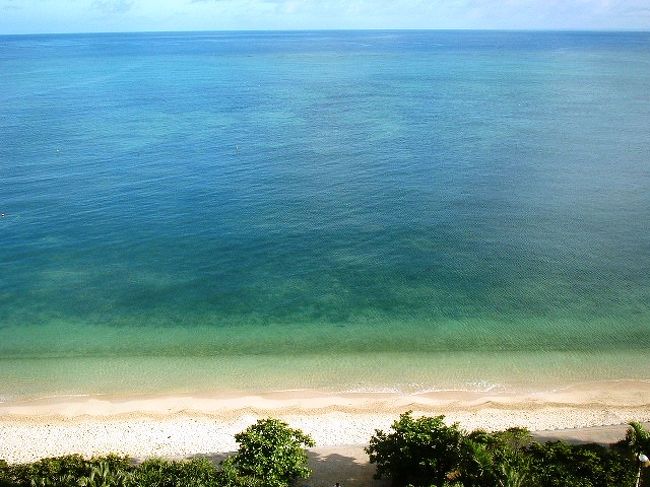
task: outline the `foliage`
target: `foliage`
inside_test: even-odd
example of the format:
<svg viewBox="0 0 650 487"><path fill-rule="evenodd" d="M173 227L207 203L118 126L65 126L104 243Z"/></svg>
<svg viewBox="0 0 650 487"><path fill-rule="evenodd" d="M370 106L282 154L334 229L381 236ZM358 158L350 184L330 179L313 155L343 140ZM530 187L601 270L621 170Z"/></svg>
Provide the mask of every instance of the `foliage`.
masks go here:
<svg viewBox="0 0 650 487"><path fill-rule="evenodd" d="M259 421L234 437L240 446L237 453L224 463L224 469L229 481L236 481L249 485L254 485L258 483L267 487L288 487L290 483L299 478L306 478L312 474L308 466L307 452L304 447L311 447L315 445L313 439L299 430L290 428L288 424L276 419L265 419Z"/></svg>
<svg viewBox="0 0 650 487"><path fill-rule="evenodd" d="M370 457L370 461L377 464L377 478L388 477L395 486L431 486L442 487L450 475L452 476L458 470L462 440L464 435L457 424L448 426L443 422L445 416L413 418L410 411L403 414L391 426L392 432L386 433L377 429L366 450Z"/></svg>
<svg viewBox="0 0 650 487"><path fill-rule="evenodd" d="M371 462L376 463L378 476L390 478L395 486L407 486L506 487L631 487L635 485L636 464L630 446L642 446L648 437L645 430L633 427L627 441L608 447L594 444L574 445L559 441L541 444L533 441L529 431L517 428L491 433L479 430L468 433L458 430L457 425L445 426L442 416L414 420L409 412L392 425L390 435L378 430L367 448Z"/></svg>
<svg viewBox="0 0 650 487"><path fill-rule="evenodd" d="M644 428L644 426L637 422L632 422L626 434L625 445L631 449L635 462L636 462L639 454L642 453L650 457L650 432ZM646 486L650 486L650 469L647 464L641 467L641 485Z"/></svg>
<svg viewBox="0 0 650 487"><path fill-rule="evenodd" d="M531 444L532 436L528 430L520 428L512 428L507 430L490 434L486 432L478 430L471 433L464 438L461 449L460 465L457 477L465 487L519 487L526 484L530 476L530 462L524 453L524 448Z"/></svg>
<svg viewBox="0 0 650 487"><path fill-rule="evenodd" d="M442 416L414 419L409 411L394 422L389 433L377 430L366 450L377 467L378 476L390 478L395 486L478 487L634 487L639 464L635 455L642 451L647 454L650 449L650 433L638 423L631 423L625 440L609 447L592 444L572 445L561 441L542 443L534 442L528 430L516 428L490 433L479 430L468 433L460 430L457 423L447 427ZM137 465L128 458L114 455L88 459L75 455L43 459L32 463L11 465L0 459L0 487L288 487L292 481L308 475L306 448L314 444L310 437L278 420L269 419L258 422L236 436L240 446L238 452L218 466L205 458L183 461L149 460ZM645 469L642 485L650 486L649 469Z"/></svg>
<svg viewBox="0 0 650 487"><path fill-rule="evenodd" d="M220 473L221 487L265 487L264 482L258 478L252 476L240 474L236 466L233 462L233 458L230 457L223 462L222 463L222 469Z"/></svg>
<svg viewBox="0 0 650 487"><path fill-rule="evenodd" d="M626 437L626 441L635 454L643 453L650 457L650 432L645 429L643 425L637 422L630 422L630 427L627 431Z"/></svg>
<svg viewBox="0 0 650 487"><path fill-rule="evenodd" d="M303 447L314 445L313 439L299 430L290 428L286 423L272 419L259 421L234 437L241 444L238 452L224 462L220 469L207 459L196 459L185 461L169 461L153 459L136 466L129 458L112 455L87 460L78 454L44 459L32 463L11 465L0 459L0 487L244 487L286 487L297 478L305 478L311 474L307 462L307 453Z"/></svg>
<svg viewBox="0 0 650 487"><path fill-rule="evenodd" d="M87 460L75 455L41 460L35 463L9 466L5 463L0 463L0 487L177 487L223 487L222 472L208 459L197 459L176 462L153 459L136 466L128 458L112 456Z"/></svg>
<svg viewBox="0 0 650 487"><path fill-rule="evenodd" d="M210 461L206 459L196 459L185 461L173 462L157 459L152 459L144 462L137 468L127 483L126 487L214 487L221 486L220 474L216 466Z"/></svg>
<svg viewBox="0 0 650 487"><path fill-rule="evenodd" d="M132 465L128 458L114 455L87 460L79 455L69 455L55 458L46 458L30 464L9 465L0 463L0 487L122 487Z"/></svg>
<svg viewBox="0 0 650 487"><path fill-rule="evenodd" d="M84 477L78 480L78 485L81 487L126 487L131 476L128 470L118 467L111 467L111 463L107 461L102 461L93 467L88 477Z"/></svg>
<svg viewBox="0 0 650 487"><path fill-rule="evenodd" d="M10 487L10 468L8 464L4 459L0 459L0 487Z"/></svg>
<svg viewBox="0 0 650 487"><path fill-rule="evenodd" d="M531 458L536 484L542 487L591 487L630 486L634 485L636 471L632 460L628 452L615 448L608 448L597 444L573 445L560 441L542 444L534 443L528 450L528 454Z"/></svg>

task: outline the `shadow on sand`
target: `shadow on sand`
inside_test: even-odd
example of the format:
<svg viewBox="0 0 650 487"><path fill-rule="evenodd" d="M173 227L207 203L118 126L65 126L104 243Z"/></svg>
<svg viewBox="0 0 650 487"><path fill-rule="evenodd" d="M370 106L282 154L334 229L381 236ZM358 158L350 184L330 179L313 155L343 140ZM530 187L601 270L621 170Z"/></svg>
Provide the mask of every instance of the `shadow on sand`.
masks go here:
<svg viewBox="0 0 650 487"><path fill-rule="evenodd" d="M360 446L320 448L310 450L308 454L310 467L313 471L313 475L309 479L296 481L296 487L333 487L337 481L344 487L387 487L391 484L385 480L374 480L375 466L368 463L368 457ZM222 453L193 455L189 458L207 458L217 465L234 452L229 453Z"/></svg>
<svg viewBox="0 0 650 487"><path fill-rule="evenodd" d="M309 451L309 463L314 473L310 479L299 482L297 486L322 487L333 487L337 481L344 487L359 487L363 486L386 487L391 484L384 480L376 480L372 478L375 472L374 465L369 464L367 456L360 447L339 447L330 449L322 448Z"/></svg>

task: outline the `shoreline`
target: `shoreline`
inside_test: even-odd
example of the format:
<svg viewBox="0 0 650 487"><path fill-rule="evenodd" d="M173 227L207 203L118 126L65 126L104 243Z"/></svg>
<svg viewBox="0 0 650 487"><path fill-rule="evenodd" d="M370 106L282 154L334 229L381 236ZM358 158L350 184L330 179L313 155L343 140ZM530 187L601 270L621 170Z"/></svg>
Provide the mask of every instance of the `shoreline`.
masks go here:
<svg viewBox="0 0 650 487"><path fill-rule="evenodd" d="M155 456L182 458L197 455L218 455L237 449L233 436L261 417L277 417L313 436L318 447L328 448L366 444L375 429L387 429L400 413L412 409L416 415L445 415L448 422L460 422L462 428L496 430L516 426L528 427L532 432L622 424L633 421L650 422L650 381L620 380L582 383L552 390L529 393L442 391L410 394L388 393L329 393L310 390L298 390L250 394L232 393L189 395L122 397L103 396L45 399L0 404L0 457L13 463L69 453L79 453L89 456L112 452L131 456L138 459Z"/></svg>
<svg viewBox="0 0 650 487"><path fill-rule="evenodd" d="M171 357L163 356L113 357L83 357L24 359L0 358L0 402L11 403L24 399L59 399L63 397L114 397L118 399L141 394L162 396L197 394L204 395L224 394L247 395L270 391L293 390L323 391L329 394L382 392L404 394L451 391L528 393L561 389L570 384L577 384L596 380L602 382L625 379L643 381L650 378L640 365L647 362L647 351L617 352L485 352L320 354L313 355L209 356Z"/></svg>

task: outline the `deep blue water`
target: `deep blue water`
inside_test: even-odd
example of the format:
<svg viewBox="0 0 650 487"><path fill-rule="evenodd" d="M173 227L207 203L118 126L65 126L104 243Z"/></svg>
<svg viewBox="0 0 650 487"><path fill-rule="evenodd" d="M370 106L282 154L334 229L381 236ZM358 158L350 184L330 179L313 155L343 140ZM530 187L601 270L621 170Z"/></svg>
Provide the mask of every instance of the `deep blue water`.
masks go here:
<svg viewBox="0 0 650 487"><path fill-rule="evenodd" d="M190 377L214 358L215 363L327 356L364 368L363 354L396 358L394 370L404 370L403 381L428 387L494 380L477 357L537 356L541 362L562 352L577 370L584 366L575 353L611 354L615 362L650 351L650 33L370 31L128 34L0 37L0 213L0 356L1 395L45 391L55 378L67 377L57 392L102 390L98 374L70 386L72 371L85 360L121 362L184 357L182 369ZM437 360L453 352L464 353L471 375L408 378L422 360ZM297 375L291 385L344 381L329 376L320 382L312 366L290 361L277 366ZM245 387L251 377L231 373L223 387ZM355 386L386 385L366 376L350 381ZM630 370L608 372L607 378L627 378ZM277 372L268 367L254 372L268 378ZM65 362L66 372L51 372L53 364Z"/></svg>

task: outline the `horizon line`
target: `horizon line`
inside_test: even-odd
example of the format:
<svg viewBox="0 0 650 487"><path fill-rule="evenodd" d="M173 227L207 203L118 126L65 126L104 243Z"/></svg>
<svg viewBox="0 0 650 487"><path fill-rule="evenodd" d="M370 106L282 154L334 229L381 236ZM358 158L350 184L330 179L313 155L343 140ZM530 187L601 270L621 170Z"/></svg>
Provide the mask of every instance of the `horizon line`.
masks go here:
<svg viewBox="0 0 650 487"><path fill-rule="evenodd" d="M606 29L580 28L361 28L357 29L347 28L334 28L300 29L293 28L283 29L271 28L267 29L222 29L174 30L109 31L50 32L16 33L0 33L0 37L71 35L106 35L135 34L214 33L264 33L335 32L440 32L511 32L560 33L650 33L650 29L622 29L618 28Z"/></svg>

